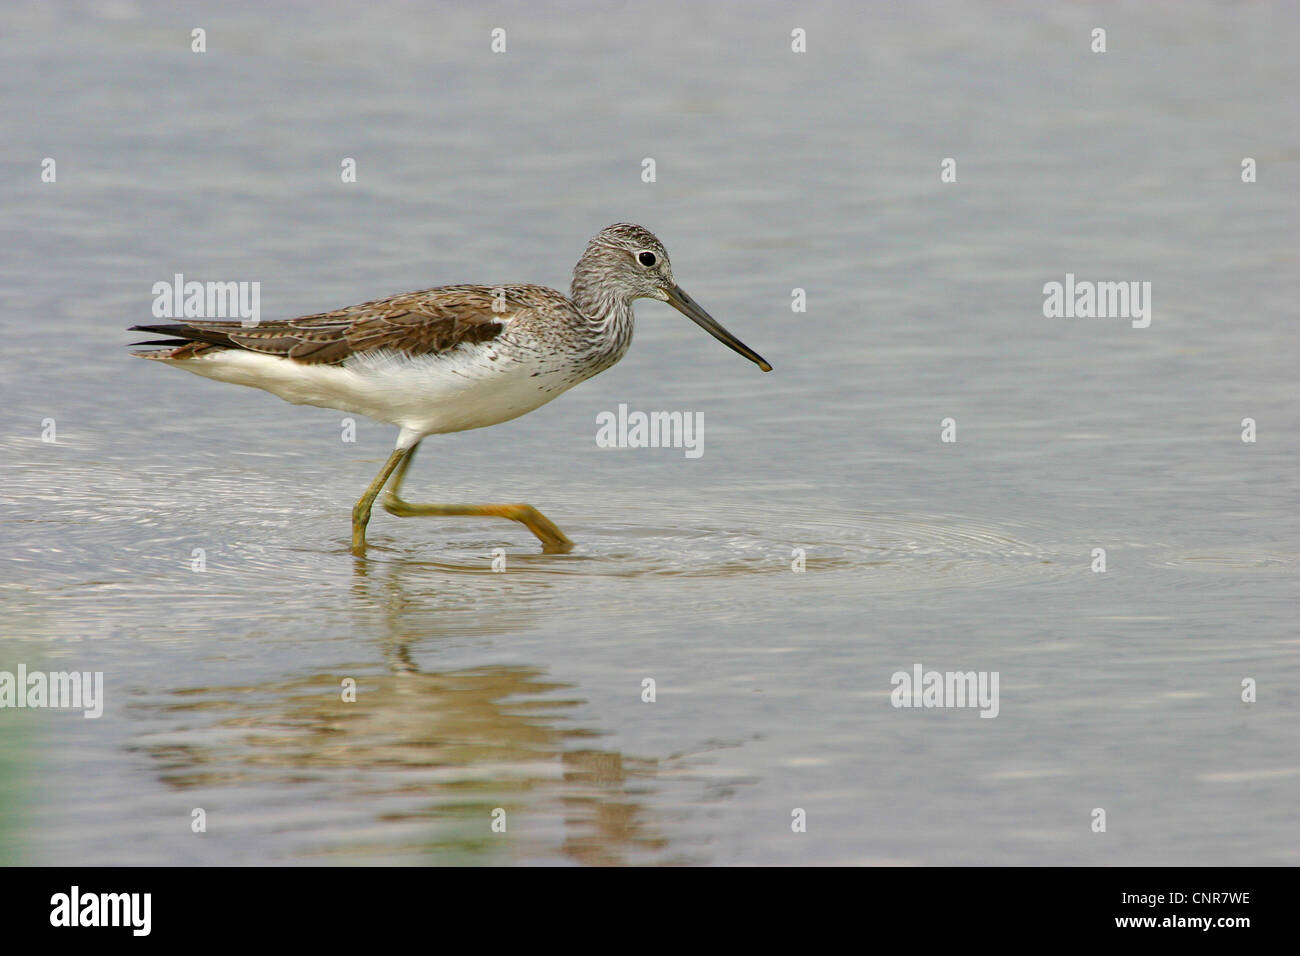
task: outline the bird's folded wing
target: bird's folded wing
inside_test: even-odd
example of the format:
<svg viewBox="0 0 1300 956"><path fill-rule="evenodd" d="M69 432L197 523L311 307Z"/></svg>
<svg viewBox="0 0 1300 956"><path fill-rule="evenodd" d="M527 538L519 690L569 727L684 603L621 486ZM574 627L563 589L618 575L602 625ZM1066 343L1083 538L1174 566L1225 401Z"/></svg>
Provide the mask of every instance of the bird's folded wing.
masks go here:
<svg viewBox="0 0 1300 956"><path fill-rule="evenodd" d="M485 342L499 336L509 322L530 306L500 289L483 286L454 286L398 295L330 312L249 326L236 321L191 320L182 324L135 326L140 330L167 334L190 343L241 349L283 357L307 364L340 364L353 355L369 351L392 350L414 355L443 353L464 345Z"/></svg>

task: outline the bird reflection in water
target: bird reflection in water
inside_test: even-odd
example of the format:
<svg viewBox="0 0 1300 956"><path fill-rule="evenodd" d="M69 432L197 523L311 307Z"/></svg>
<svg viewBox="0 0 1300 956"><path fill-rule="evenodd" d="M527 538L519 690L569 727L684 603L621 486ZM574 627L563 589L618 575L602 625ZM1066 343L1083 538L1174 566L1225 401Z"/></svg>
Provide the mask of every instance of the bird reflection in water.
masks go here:
<svg viewBox="0 0 1300 956"><path fill-rule="evenodd" d="M667 845L642 802L653 789L658 763L581 745L600 734L570 723L568 716L582 701L564 695L569 685L548 681L536 667L500 666L438 672L357 673L356 703L343 703L341 682L347 670L257 686L175 690L154 716L211 715L213 723L144 744L164 782L175 788L302 788L302 802L314 805L305 816L300 805L284 808L289 820L265 819L268 830L303 829L303 819L323 824L323 832L307 832L291 854L327 855L341 862L508 863L563 858L586 864L666 862ZM499 807L507 812L507 833L491 832L492 811Z"/></svg>

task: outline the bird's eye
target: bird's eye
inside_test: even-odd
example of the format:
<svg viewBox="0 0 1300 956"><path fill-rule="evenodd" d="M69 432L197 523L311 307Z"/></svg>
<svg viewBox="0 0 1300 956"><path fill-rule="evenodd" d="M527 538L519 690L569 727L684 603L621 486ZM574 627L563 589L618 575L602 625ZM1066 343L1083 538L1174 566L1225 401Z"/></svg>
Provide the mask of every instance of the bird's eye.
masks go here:
<svg viewBox="0 0 1300 956"><path fill-rule="evenodd" d="M644 267L653 267L656 263L657 259L653 252L644 251L638 254L638 260Z"/></svg>

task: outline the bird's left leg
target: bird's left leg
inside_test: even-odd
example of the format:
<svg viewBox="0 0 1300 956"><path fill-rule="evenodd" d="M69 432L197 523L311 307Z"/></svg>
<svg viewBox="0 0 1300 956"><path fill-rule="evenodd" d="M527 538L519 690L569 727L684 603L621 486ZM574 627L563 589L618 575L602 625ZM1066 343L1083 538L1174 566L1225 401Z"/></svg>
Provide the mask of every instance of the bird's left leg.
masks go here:
<svg viewBox="0 0 1300 956"><path fill-rule="evenodd" d="M352 553L357 556L364 556L366 548L365 533L370 516L373 502L396 468L400 466L404 469L405 464L414 450L414 446L396 448L379 473L356 503L352 513Z"/></svg>

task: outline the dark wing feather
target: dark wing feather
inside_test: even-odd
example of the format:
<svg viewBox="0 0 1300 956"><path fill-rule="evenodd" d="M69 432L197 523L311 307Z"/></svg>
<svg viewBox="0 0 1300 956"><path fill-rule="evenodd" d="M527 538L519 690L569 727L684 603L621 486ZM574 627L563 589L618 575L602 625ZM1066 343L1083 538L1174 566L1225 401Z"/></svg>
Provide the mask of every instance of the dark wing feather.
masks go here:
<svg viewBox="0 0 1300 956"><path fill-rule="evenodd" d="M239 322L198 320L176 324L135 326L131 329L170 336L174 339L135 343L143 345L178 345L193 355L214 348L234 348L279 356L308 364L339 364L355 354L373 350L389 349L413 355L442 353L466 344L486 342L501 334L510 318L532 305L525 290L514 296L510 286L499 299L500 288L481 286L451 286L403 294L326 313L246 327ZM188 357L180 349L174 358Z"/></svg>

